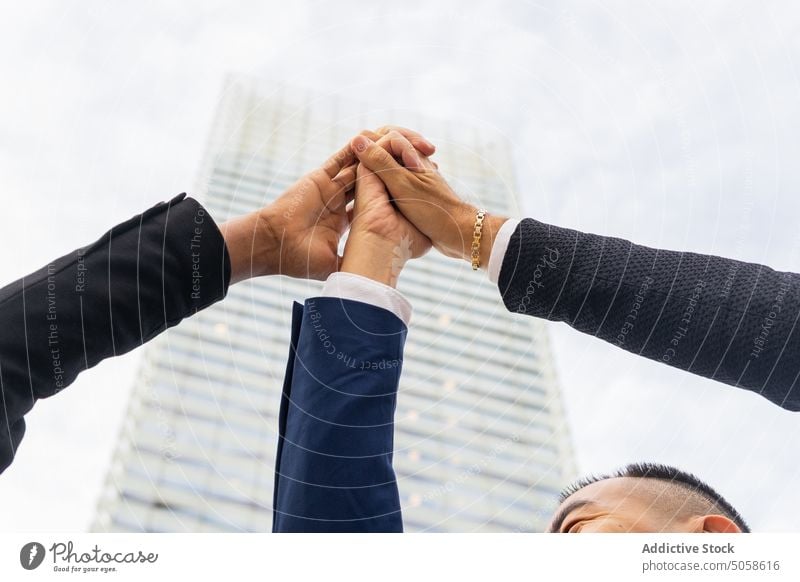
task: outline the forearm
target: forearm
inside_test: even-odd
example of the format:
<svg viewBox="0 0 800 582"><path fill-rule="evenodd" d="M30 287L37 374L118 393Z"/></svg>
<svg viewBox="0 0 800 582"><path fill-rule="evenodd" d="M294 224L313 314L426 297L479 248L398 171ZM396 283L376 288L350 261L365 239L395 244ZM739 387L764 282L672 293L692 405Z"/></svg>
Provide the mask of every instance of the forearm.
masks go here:
<svg viewBox="0 0 800 582"><path fill-rule="evenodd" d="M390 243L377 237L367 235L355 234L348 242L341 266L340 271L361 276L392 288L396 288L399 277L407 261L408 250L404 248L403 243Z"/></svg>
<svg viewBox="0 0 800 582"><path fill-rule="evenodd" d="M260 274L266 263L257 256L259 223L256 212L233 218L220 225L219 229L224 239L230 260L230 283L233 284Z"/></svg>
<svg viewBox="0 0 800 582"><path fill-rule="evenodd" d="M363 244L358 252L350 251L345 254L340 271L358 275L390 287L395 288L404 265L399 246L396 254L382 245Z"/></svg>
<svg viewBox="0 0 800 582"><path fill-rule="evenodd" d="M111 356L128 352L184 318L222 298L227 291L229 271L224 242L212 219L196 201L177 197L168 203L161 204L113 228L94 243L66 255L24 278L0 289L0 339L2 398L5 414L0 415L0 472L10 464L24 432L23 417L38 399L53 395L72 383L80 372Z"/></svg>
<svg viewBox="0 0 800 582"><path fill-rule="evenodd" d="M402 321L385 310L363 303L335 297L320 297L306 301L305 307L296 306L291 355L282 397L279 446L277 455L273 530L277 532L320 531L375 532L402 531L399 496L392 464L395 399L401 369L406 328Z"/></svg>
<svg viewBox="0 0 800 582"><path fill-rule="evenodd" d="M487 212L481 228L478 244L479 268L484 270L488 268L495 244L495 240L500 230L508 219L507 217ZM459 227L460 239L463 243L462 259L470 263L472 262L472 248L478 209L466 204L466 209L461 213L462 217Z"/></svg>
<svg viewBox="0 0 800 582"><path fill-rule="evenodd" d="M230 261L230 285L253 277L272 275L281 273L281 246L295 244L290 240L281 241L277 231L278 220L274 216L275 212L270 206L232 219L220 225L219 229L224 239Z"/></svg>
<svg viewBox="0 0 800 582"><path fill-rule="evenodd" d="M800 333L794 329L800 313L800 275L777 272L767 267L708 255L651 249L620 239L583 233L525 219L511 237L500 275L499 288L508 310L564 322L581 331L598 337L626 350L702 376L755 391L780 406L793 410L800 410L800 390L794 388L800 368Z"/></svg>

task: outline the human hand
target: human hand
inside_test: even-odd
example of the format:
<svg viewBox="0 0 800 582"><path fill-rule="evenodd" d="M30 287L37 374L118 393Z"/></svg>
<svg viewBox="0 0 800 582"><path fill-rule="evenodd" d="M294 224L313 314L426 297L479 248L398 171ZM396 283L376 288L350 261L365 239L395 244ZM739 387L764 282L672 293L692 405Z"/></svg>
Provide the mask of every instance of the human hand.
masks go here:
<svg viewBox="0 0 800 582"><path fill-rule="evenodd" d="M395 288L400 273L406 262L410 259L424 255L431 247L431 241L409 222L392 204L384 183L371 171L359 163L357 170L355 196L350 230L340 271L361 275Z"/></svg>
<svg viewBox="0 0 800 582"><path fill-rule="evenodd" d="M438 171L434 164L418 151L404 135L408 130L401 128L390 128L376 141L368 135L357 135L351 142L354 154L362 164L371 170L385 183L390 194L403 214L423 233L430 238L435 248L447 256L471 260L471 248L477 208L459 198ZM484 224L480 247L481 265L487 266L495 235L506 218L487 214Z"/></svg>
<svg viewBox="0 0 800 582"><path fill-rule="evenodd" d="M349 144L333 155L319 168L302 177L271 204L257 211L230 220L220 226L231 261L231 284L255 276L282 274L287 276L322 280L339 269L342 259L338 255L338 243L348 224L346 205L352 197L356 173L356 159ZM415 132L407 130L402 134L425 155L431 155L436 148ZM381 136L378 132L363 132L376 140Z"/></svg>

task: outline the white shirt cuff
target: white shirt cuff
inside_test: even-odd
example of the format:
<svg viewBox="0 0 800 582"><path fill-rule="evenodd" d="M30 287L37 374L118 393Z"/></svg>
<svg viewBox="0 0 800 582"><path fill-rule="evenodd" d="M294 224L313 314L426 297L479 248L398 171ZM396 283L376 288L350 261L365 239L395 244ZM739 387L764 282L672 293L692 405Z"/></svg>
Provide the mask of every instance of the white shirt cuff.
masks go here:
<svg viewBox="0 0 800 582"><path fill-rule="evenodd" d="M488 269L488 276L490 281L495 284L498 282L500 273L510 239L520 223L521 219L508 219L503 224L495 237L489 262Z"/></svg>
<svg viewBox="0 0 800 582"><path fill-rule="evenodd" d="M393 288L363 276L344 272L335 272L330 275L324 285L321 296L326 297L337 297L361 302L388 310L408 325L411 319L412 307L408 301L400 292Z"/></svg>

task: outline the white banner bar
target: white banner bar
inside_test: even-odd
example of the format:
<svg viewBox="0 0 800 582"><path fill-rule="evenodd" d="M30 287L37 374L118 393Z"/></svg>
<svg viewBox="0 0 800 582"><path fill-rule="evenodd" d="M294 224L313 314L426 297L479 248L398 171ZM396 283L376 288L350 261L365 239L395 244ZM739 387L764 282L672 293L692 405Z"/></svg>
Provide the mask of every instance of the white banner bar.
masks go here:
<svg viewBox="0 0 800 582"><path fill-rule="evenodd" d="M717 580L800 581L800 534L684 535L625 534L621 535L488 534L313 535L225 534L0 534L0 581L78 580L139 581L219 580L226 582L257 580L347 581L472 580L507 582L514 581L550 580L567 575L569 580L604 575L617 580Z"/></svg>

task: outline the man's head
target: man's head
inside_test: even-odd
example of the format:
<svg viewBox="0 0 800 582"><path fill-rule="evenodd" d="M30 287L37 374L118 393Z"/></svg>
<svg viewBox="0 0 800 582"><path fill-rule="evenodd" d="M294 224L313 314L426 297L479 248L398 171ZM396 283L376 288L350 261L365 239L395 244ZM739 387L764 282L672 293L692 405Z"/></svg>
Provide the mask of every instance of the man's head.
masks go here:
<svg viewBox="0 0 800 582"><path fill-rule="evenodd" d="M548 531L566 533L591 532L712 532L727 533L750 532L749 528L739 513L716 491L693 475L665 465L644 463L629 465L613 474L582 479L564 490L560 498L561 502Z"/></svg>

